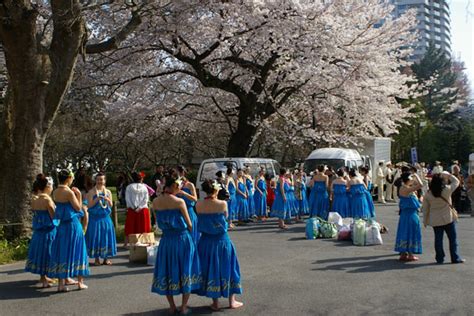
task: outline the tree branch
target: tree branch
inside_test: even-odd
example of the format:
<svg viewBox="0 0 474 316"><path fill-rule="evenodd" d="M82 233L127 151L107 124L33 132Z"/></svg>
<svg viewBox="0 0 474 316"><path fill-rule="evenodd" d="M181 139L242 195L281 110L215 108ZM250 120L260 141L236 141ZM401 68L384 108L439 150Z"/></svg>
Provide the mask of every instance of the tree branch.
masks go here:
<svg viewBox="0 0 474 316"><path fill-rule="evenodd" d="M86 54L94 54L101 53L115 49L119 47L120 43L124 41L128 36L130 34L136 30L142 22L139 9L134 11L132 11L132 16L129 22L119 31L112 37L104 41L99 43L86 45L85 50Z"/></svg>

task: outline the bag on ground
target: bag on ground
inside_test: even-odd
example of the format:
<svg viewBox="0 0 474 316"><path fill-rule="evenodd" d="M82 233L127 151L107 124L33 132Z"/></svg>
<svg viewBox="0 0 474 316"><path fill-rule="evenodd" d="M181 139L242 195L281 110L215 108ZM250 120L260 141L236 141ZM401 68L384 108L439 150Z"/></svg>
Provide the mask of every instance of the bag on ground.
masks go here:
<svg viewBox="0 0 474 316"><path fill-rule="evenodd" d="M320 225L319 229L320 237L323 238L336 238L337 236L337 229L336 225L325 221L320 220Z"/></svg>
<svg viewBox="0 0 474 316"><path fill-rule="evenodd" d="M334 224L339 228L343 226L343 219L340 215L339 213L335 212L329 212L328 218L328 222Z"/></svg>
<svg viewBox="0 0 474 316"><path fill-rule="evenodd" d="M314 218L309 218L306 222L306 239L314 239L318 238L319 232L319 223L318 219Z"/></svg>
<svg viewBox="0 0 474 316"><path fill-rule="evenodd" d="M359 246L363 246L365 245L366 231L366 223L363 219L359 219L354 222L353 230L352 234L353 244Z"/></svg>
<svg viewBox="0 0 474 316"><path fill-rule="evenodd" d="M365 244L368 245L382 245L383 241L380 232L380 227L376 222L376 224L369 226L366 227L366 239Z"/></svg>
<svg viewBox="0 0 474 316"><path fill-rule="evenodd" d="M340 240L351 240L351 228L348 226L342 226L338 232L337 239Z"/></svg>

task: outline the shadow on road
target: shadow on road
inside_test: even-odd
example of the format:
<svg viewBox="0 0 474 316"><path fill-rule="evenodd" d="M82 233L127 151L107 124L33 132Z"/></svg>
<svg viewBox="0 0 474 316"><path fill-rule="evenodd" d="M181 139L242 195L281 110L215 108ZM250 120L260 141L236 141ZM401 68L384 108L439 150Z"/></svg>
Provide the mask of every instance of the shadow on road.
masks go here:
<svg viewBox="0 0 474 316"><path fill-rule="evenodd" d="M392 256L375 256L371 257L347 258L340 259L339 261L344 263L329 265L324 267L312 269L314 271L328 271L332 270L339 271L345 271L348 273L364 273L381 272L393 270L403 270L419 268L436 265L436 263L405 263L398 261L396 257ZM321 264L327 262L338 262L337 258L328 260L322 260L314 262L314 264ZM381 260L376 260L383 257L394 257Z"/></svg>
<svg viewBox="0 0 474 316"><path fill-rule="evenodd" d="M192 307L191 305L192 315L209 315L214 313L223 314L221 313L227 310L227 311L231 311L231 310L223 308L218 312L214 312L208 307L210 306L206 306ZM145 312L137 313L133 313L123 314L123 316L150 316L167 315L171 315L168 313L168 309L157 309L159 310L154 310Z"/></svg>
<svg viewBox="0 0 474 316"><path fill-rule="evenodd" d="M26 280L22 281L5 282L0 284L0 300L16 300L36 298L47 297L56 293L51 291L51 289L43 289L35 288L37 281L33 280Z"/></svg>

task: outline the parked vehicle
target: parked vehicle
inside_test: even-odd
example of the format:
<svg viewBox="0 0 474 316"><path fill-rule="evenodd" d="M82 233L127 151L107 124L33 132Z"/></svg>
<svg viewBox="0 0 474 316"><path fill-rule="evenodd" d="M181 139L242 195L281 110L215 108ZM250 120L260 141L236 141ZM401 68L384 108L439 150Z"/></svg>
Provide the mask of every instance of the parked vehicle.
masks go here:
<svg viewBox="0 0 474 316"><path fill-rule="evenodd" d="M364 166L368 166L370 170L370 174L373 180L376 178L376 169L380 161L384 161L385 163L391 160L391 145L392 139L383 137L375 137L373 138L369 138L361 139L362 146L359 151L363 158L364 162Z"/></svg>
<svg viewBox="0 0 474 316"><path fill-rule="evenodd" d="M350 168L357 168L363 165L363 160L361 156L358 151L353 149L337 148L321 148L313 151L306 159L304 163L304 171L308 174L316 169L320 165L324 165L331 166L335 170L336 170L344 166Z"/></svg>
<svg viewBox="0 0 474 316"><path fill-rule="evenodd" d="M264 167L266 172L270 174L272 178L279 174L280 164L276 160L264 158L246 158L230 157L228 158L223 158L207 159L202 162L199 168L196 183L197 188L200 189L204 180L209 179L214 179L216 178L215 174L220 171L226 172L228 166L232 166L235 172L238 169L242 169L246 167L250 167L252 177L257 176L261 167ZM200 192L200 198L206 196Z"/></svg>

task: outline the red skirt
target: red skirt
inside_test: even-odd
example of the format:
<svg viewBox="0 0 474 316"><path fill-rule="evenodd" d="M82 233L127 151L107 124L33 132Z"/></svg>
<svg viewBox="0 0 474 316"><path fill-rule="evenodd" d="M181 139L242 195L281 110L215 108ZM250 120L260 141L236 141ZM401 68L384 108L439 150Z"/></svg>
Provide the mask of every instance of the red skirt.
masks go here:
<svg viewBox="0 0 474 316"><path fill-rule="evenodd" d="M128 208L127 213L125 225L125 236L132 234L136 234L147 233L151 232L150 212L148 208L144 208L137 212L130 208Z"/></svg>

